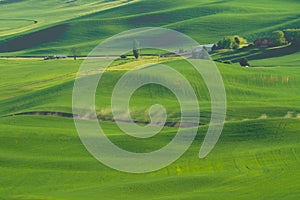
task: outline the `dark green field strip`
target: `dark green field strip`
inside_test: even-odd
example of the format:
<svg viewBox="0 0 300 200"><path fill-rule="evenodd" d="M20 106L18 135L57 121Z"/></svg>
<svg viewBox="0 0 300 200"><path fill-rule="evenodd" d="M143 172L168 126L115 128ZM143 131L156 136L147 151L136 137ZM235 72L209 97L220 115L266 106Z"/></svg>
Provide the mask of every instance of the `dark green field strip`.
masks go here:
<svg viewBox="0 0 300 200"><path fill-rule="evenodd" d="M271 58L282 57L295 54L299 52L300 47L294 46L283 46L285 47L277 48L263 48L259 49L255 48L256 49L246 48L235 51L229 51L224 53L216 54L214 56L216 61L230 61L234 63L239 63L240 59L246 57L250 62L251 64L251 60L255 60ZM285 64L284 62L283 65Z"/></svg>
<svg viewBox="0 0 300 200"><path fill-rule="evenodd" d="M39 31L23 36L20 37L0 44L0 53L7 52L11 52L18 51L31 48L51 41L59 39L60 36L64 33L68 26L64 25L59 25Z"/></svg>

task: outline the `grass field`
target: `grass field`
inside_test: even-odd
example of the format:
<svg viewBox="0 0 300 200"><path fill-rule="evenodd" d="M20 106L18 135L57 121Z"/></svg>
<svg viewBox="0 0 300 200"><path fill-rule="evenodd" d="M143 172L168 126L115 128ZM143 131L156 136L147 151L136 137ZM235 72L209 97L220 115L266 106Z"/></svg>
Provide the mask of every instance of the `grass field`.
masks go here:
<svg viewBox="0 0 300 200"><path fill-rule="evenodd" d="M220 141L209 157L203 160L198 160L197 155L205 127L200 128L199 135L189 150L178 161L166 168L150 174L134 175L119 172L109 169L98 162L88 154L77 136L72 120L53 117L25 116L1 118L1 129L6 131L1 136L1 195L3 199L133 199L197 199L202 198L221 199L297 199L299 195L299 147L298 143L299 119L268 119L230 123L226 124ZM118 129L112 124L103 122L102 126L110 130L107 134L112 134L109 138L119 145L129 146L137 148L141 147L133 141L129 141L122 134L118 135ZM143 149L154 148L168 142L174 130L170 128L159 137L149 143L143 145Z"/></svg>
<svg viewBox="0 0 300 200"><path fill-rule="evenodd" d="M0 0L0 174L0 200L25 200L128 199L242 199L281 199L294 200L300 198L300 148L299 144L300 102L299 88L300 82L300 50L289 46L277 48L246 49L219 51L212 53L224 82L227 99L227 109L226 120L220 140L210 154L203 159L199 159L198 154L209 125L211 114L210 95L203 79L187 62L178 58L159 58L147 55L137 61L131 56L125 59L117 59L108 70L104 72L95 96L97 117L106 135L113 143L126 150L139 153L157 150L169 143L174 137L178 129L175 124L180 120L181 111L175 95L164 87L152 84L141 87L135 92L130 101L130 108L133 119L142 124L150 121L148 110L152 105L158 103L164 106L168 114L167 122L173 125L164 126L160 133L149 139L139 139L125 135L113 120L110 103L113 89L118 80L126 73L134 68L140 71L154 67L158 61L178 71L189 81L194 90L199 101L201 116L197 136L188 150L176 161L167 167L151 173L137 174L124 173L112 169L97 161L86 149L79 137L72 118L72 92L76 74L83 60L77 59L42 60L40 56L60 54L71 55L71 49L75 48L83 57L98 43L115 34L131 28L150 26L158 26L178 30L190 36L201 43L212 43L227 35L241 35L251 41L257 37L263 37L275 30L300 27L299 12L299 2L295 0L258 0L248 1L228 0L200 1L192 0L182 1L162 0L104 1L87 0L46 1L30 0ZM238 60L246 55L252 67L246 68L239 66ZM171 81L177 81L174 77L167 74L165 78ZM231 60L232 64L220 63Z"/></svg>
<svg viewBox="0 0 300 200"><path fill-rule="evenodd" d="M197 156L207 126L201 126L196 140L183 157L168 167L156 172L140 175L134 175L118 172L103 166L88 154L78 137L72 119L52 116L12 116L0 118L1 124L1 168L2 186L1 196L5 199L92 199L99 197L103 199L133 199L137 198L152 199L156 198L169 199L189 199L208 198L213 199L226 198L251 199L255 198L294 199L299 196L298 167L299 163L298 126L300 113L298 89L300 75L298 67L242 68L233 65L217 64L223 77L227 93L228 105L227 123L217 146L207 158L200 160ZM65 60L42 61L38 60L12 60L2 60L1 74L6 74L6 78L1 80L1 91L0 112L2 116L31 111L51 111L71 113L71 95L74 77L81 61ZM133 99L132 108L134 117L139 120L148 120L144 111L155 102L162 102L170 113L170 120L176 120L179 113L176 98L162 88L149 85L137 91ZM157 149L168 143L177 130L175 127L165 127L160 135L149 140L141 141L125 136L113 122L100 122L109 138L121 147L136 152L146 152ZM194 70L183 61L165 61L171 66L186 76L193 86L200 100L202 122L207 124L209 116L209 99L203 82L195 75ZM116 70L121 64L105 73L102 81L107 87L100 93L109 98L115 81L128 69ZM106 97L99 107L101 117L111 118Z"/></svg>
<svg viewBox="0 0 300 200"><path fill-rule="evenodd" d="M2 115L14 114L19 112L38 111L55 111L71 113L71 109L73 81L81 61L75 61L71 60L59 61L23 60L2 60L3 65L2 69L6 76L3 81L0 106L2 104L0 111ZM227 114L228 120L254 119L259 117L264 114L273 117L283 117L289 112L300 113L298 89L300 73L298 67L256 68L242 68L238 66L222 64L218 64L226 86L228 110ZM174 121L180 112L178 106L177 101L173 95L165 89L157 86L151 86L142 88L136 92L136 97L132 102L134 111L141 114L137 118L144 118L146 108L156 102L166 102L165 105L173 113ZM210 103L210 98L205 85L202 79L194 75L196 71L184 61L167 61L166 63L187 77L191 83L200 101L200 105L204 116L203 120L207 121L209 117ZM112 70L104 74L100 84L106 86L101 88L101 93L104 98L100 98L100 93L96 93L97 105L100 110L98 114L102 116L102 111L108 115L107 111L110 106L110 98L105 98L111 96L114 86L117 81L127 70ZM116 67L122 68L122 64ZM11 66L8 69L5 65Z"/></svg>
<svg viewBox="0 0 300 200"><path fill-rule="evenodd" d="M80 50L80 54L85 55L89 52L100 42L104 39L120 32L132 28L152 26L157 26L174 29L186 34L192 37L200 43L215 43L225 35L233 35L238 34L252 41L258 37L265 36L275 30L289 28L298 28L300 24L298 8L300 4L296 1L288 1L288 3L278 0L266 0L262 1L256 0L249 3L245 1L232 0L228 1L197 1L193 0L183 1L160 0L148 1L96 1L77 1L70 3L58 1L44 2L33 0L27 0L5 5L1 18L6 19L8 15L16 19L21 19L25 18L37 20L38 24L32 24L24 28L20 28L14 23L8 23L2 20L9 30L0 32L1 37L0 44L0 56L25 55L38 55L43 56L47 55L64 54L70 55L70 49L75 47ZM29 46L7 53L7 46L18 46L22 43L28 41L28 37L32 40L38 40L34 46ZM50 39L44 40L54 34L49 28L59 24L65 27L60 33ZM38 30L44 30L44 32L30 37ZM15 14L16 9L22 10ZM19 40L13 40L13 38L19 38ZM32 4L36 4L33 8Z"/></svg>

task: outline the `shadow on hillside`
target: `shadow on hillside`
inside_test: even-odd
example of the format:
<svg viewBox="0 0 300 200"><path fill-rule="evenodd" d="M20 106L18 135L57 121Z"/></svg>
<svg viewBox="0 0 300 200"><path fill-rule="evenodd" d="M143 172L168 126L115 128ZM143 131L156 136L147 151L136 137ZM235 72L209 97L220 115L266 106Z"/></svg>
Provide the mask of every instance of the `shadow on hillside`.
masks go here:
<svg viewBox="0 0 300 200"><path fill-rule="evenodd" d="M52 27L32 33L4 42L0 44L0 53L7 52L11 52L18 51L30 48L49 42L56 40L66 31L67 27L67 25L58 25L53 27Z"/></svg>
<svg viewBox="0 0 300 200"><path fill-rule="evenodd" d="M206 3L206 5L214 5L226 3L230 1L231 0L221 0L217 1L214 1Z"/></svg>
<svg viewBox="0 0 300 200"><path fill-rule="evenodd" d="M2 0L1 2L0 0L0 4L4 4L15 3L20 2L25 0Z"/></svg>
<svg viewBox="0 0 300 200"><path fill-rule="evenodd" d="M297 52L300 51L300 47L291 45L290 46L286 46L279 48L275 48L271 49L267 48L256 48L254 49L246 48L234 51L226 52L222 53L220 58L215 61L222 61L229 60L234 63L239 62L240 59L245 57L249 60L265 59L267 58L278 57L292 54Z"/></svg>

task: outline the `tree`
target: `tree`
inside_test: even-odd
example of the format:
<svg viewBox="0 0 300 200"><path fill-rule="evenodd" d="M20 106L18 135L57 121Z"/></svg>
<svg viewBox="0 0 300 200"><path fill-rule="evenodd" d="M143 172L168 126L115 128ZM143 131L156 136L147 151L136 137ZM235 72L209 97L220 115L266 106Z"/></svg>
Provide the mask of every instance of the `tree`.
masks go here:
<svg viewBox="0 0 300 200"><path fill-rule="evenodd" d="M231 40L231 37L227 36L226 36L220 40L217 44L218 48L223 49L232 49L232 44L235 42Z"/></svg>
<svg viewBox="0 0 300 200"><path fill-rule="evenodd" d="M284 32L279 30L280 31L276 31L272 32L271 39L274 46L278 46L286 44L286 40L284 34Z"/></svg>
<svg viewBox="0 0 300 200"><path fill-rule="evenodd" d="M71 53L75 61L77 58L77 57L80 53L78 49L79 48L73 47L71 49Z"/></svg>
<svg viewBox="0 0 300 200"><path fill-rule="evenodd" d="M251 65L248 63L248 59L246 58L242 58L239 62L241 66L245 67L249 67Z"/></svg>
<svg viewBox="0 0 300 200"><path fill-rule="evenodd" d="M133 43L133 54L136 59L138 59L140 55L140 44L138 40L134 40Z"/></svg>

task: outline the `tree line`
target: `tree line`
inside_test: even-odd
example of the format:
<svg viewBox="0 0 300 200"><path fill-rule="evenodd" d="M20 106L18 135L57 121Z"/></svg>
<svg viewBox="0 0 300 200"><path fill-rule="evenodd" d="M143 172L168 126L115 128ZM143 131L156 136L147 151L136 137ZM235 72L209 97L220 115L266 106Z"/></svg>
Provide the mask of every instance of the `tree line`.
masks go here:
<svg viewBox="0 0 300 200"><path fill-rule="evenodd" d="M267 42L268 47L282 46L280 45L290 44L293 46L300 46L300 29L287 29L285 30L281 30L273 31L268 38L264 38ZM248 45L248 41L244 38L240 36L236 35L234 36L225 36L214 45L213 50L222 49L238 49L245 46L250 46L248 47L255 46L252 44Z"/></svg>

